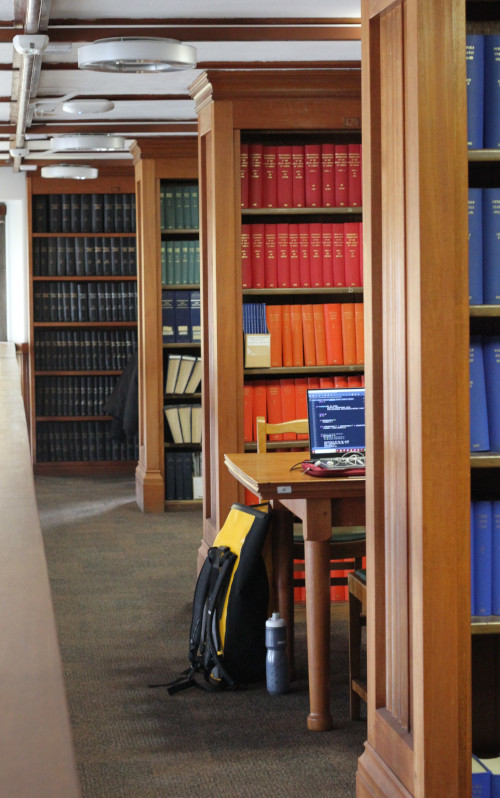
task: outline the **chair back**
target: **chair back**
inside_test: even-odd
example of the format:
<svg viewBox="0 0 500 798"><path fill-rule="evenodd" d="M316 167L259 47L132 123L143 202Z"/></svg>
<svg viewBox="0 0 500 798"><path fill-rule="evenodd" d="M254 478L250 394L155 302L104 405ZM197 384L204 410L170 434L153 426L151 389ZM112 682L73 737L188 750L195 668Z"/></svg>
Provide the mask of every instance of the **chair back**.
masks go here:
<svg viewBox="0 0 500 798"><path fill-rule="evenodd" d="M291 432L298 433L308 433L308 419L298 419L277 423L267 423L264 417L257 417L256 421L257 439L257 453L265 453L267 450L267 435ZM297 445L296 440L289 440L290 448Z"/></svg>

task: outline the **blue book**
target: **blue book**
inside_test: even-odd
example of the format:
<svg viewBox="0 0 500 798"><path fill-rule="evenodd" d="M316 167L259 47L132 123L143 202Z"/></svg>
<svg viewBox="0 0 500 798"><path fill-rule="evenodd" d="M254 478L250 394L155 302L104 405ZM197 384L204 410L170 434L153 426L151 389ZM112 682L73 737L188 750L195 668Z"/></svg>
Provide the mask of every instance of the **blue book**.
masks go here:
<svg viewBox="0 0 500 798"><path fill-rule="evenodd" d="M483 300L485 304L500 304L500 188L483 189L482 211L483 221Z"/></svg>
<svg viewBox="0 0 500 798"><path fill-rule="evenodd" d="M175 327L174 304L174 292L170 291L162 291L162 337L163 343L175 343Z"/></svg>
<svg viewBox="0 0 500 798"><path fill-rule="evenodd" d="M495 499L492 503L492 615L500 615L500 501Z"/></svg>
<svg viewBox="0 0 500 798"><path fill-rule="evenodd" d="M485 35L484 40L484 126L483 147L487 149L500 149L500 35L494 35Z"/></svg>
<svg viewBox="0 0 500 798"><path fill-rule="evenodd" d="M500 798L500 756L490 758L478 757L479 761L490 773L491 782L490 783L490 798Z"/></svg>
<svg viewBox="0 0 500 798"><path fill-rule="evenodd" d="M484 617L492 615L492 503L488 501L475 501L473 505L474 527L474 551L475 615Z"/></svg>
<svg viewBox="0 0 500 798"><path fill-rule="evenodd" d="M190 292L190 318L191 342L196 343L201 343L201 302L200 291L195 290Z"/></svg>
<svg viewBox="0 0 500 798"><path fill-rule="evenodd" d="M175 343L191 343L191 328L190 305L190 292L187 290L174 291Z"/></svg>
<svg viewBox="0 0 500 798"><path fill-rule="evenodd" d="M490 451L500 452L500 336L485 337L483 339L483 356L485 380Z"/></svg>
<svg viewBox="0 0 500 798"><path fill-rule="evenodd" d="M472 798L491 798L491 773L479 759L473 755L472 760Z"/></svg>
<svg viewBox="0 0 500 798"><path fill-rule="evenodd" d="M470 511L470 543L471 555L470 559L471 567L471 615L473 616L476 614L475 609L475 580L474 576L475 572L474 565L474 523L473 502L471 502Z"/></svg>
<svg viewBox="0 0 500 798"><path fill-rule="evenodd" d="M472 452L489 451L490 447L488 425L485 378L484 372L482 343L480 336L471 336L470 343L470 448Z"/></svg>
<svg viewBox="0 0 500 798"><path fill-rule="evenodd" d="M468 224L469 256L468 260L469 266L469 303L472 305L478 305L483 304L483 235L482 204L482 189L478 188L469 188L468 197Z"/></svg>
<svg viewBox="0 0 500 798"><path fill-rule="evenodd" d="M484 84L484 36L480 34L467 34L466 39L466 64L467 108L467 136L469 149L483 149Z"/></svg>

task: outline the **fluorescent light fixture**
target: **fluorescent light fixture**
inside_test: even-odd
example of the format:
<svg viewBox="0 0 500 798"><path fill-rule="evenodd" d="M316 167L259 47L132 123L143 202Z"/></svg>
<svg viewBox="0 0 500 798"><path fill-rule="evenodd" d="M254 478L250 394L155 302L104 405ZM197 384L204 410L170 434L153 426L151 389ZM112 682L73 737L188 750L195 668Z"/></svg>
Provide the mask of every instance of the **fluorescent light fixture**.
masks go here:
<svg viewBox="0 0 500 798"><path fill-rule="evenodd" d="M78 152L87 151L104 151L125 150L125 140L122 136L102 135L91 135L81 134L79 135L65 136L61 135L50 139L50 145L52 150L57 151Z"/></svg>
<svg viewBox="0 0 500 798"><path fill-rule="evenodd" d="M102 113L110 111L114 109L114 104L111 100L96 98L90 99L70 100L63 102L62 109L64 112L72 114L87 114Z"/></svg>
<svg viewBox="0 0 500 798"><path fill-rule="evenodd" d="M56 164L54 165L45 166L41 168L41 175L43 178L70 179L84 180L85 179L95 179L98 175L98 169L87 165L78 165Z"/></svg>
<svg viewBox="0 0 500 798"><path fill-rule="evenodd" d="M98 40L90 44L81 46L78 50L78 65L80 69L114 72L158 72L191 69L196 66L196 48L173 39L156 38L152 37L123 37Z"/></svg>

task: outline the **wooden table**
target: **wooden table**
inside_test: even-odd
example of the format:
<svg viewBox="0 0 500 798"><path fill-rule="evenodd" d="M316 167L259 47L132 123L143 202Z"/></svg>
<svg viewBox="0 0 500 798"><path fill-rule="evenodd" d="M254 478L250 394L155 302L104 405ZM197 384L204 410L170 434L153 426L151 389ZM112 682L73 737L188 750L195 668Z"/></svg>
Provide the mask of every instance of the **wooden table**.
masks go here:
<svg viewBox="0 0 500 798"><path fill-rule="evenodd" d="M302 458L298 452L271 452L262 454L248 453L225 454L225 463L230 473L243 485L263 500L271 500L275 512L273 520L273 555L278 609L287 622L287 628L293 630L292 552L293 536L292 532L293 516L299 517L303 524L306 594L306 608L310 709L307 723L309 730L322 731L332 728L332 717L330 709L330 606L329 543L333 525L364 524L364 477L331 478L317 478L306 475L300 470L289 470ZM288 638L290 658L293 662L293 633Z"/></svg>

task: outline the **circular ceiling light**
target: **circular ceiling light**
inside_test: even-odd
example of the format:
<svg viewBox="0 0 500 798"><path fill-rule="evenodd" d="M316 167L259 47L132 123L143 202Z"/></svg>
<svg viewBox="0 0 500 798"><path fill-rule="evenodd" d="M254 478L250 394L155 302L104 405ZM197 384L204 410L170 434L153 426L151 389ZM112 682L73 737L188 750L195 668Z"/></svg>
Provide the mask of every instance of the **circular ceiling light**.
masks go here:
<svg viewBox="0 0 500 798"><path fill-rule="evenodd" d="M102 113L113 110L114 106L114 103L106 99L92 98L94 99L89 99L71 100L63 102L62 109L64 112L74 114L87 114Z"/></svg>
<svg viewBox="0 0 500 798"><path fill-rule="evenodd" d="M51 149L55 151L79 152L86 151L112 151L125 149L125 140L122 136L100 135L92 135L80 134L82 135L62 136L51 138L50 143Z"/></svg>
<svg viewBox="0 0 500 798"><path fill-rule="evenodd" d="M78 68L100 71L137 73L135 72L158 72L190 69L196 67L196 48L173 39L138 37L112 38L98 40L90 44L81 46L78 50Z"/></svg>
<svg viewBox="0 0 500 798"><path fill-rule="evenodd" d="M69 179L83 180L86 179L95 179L98 175L98 169L87 165L54 164L56 165L43 166L41 170L41 176L44 178Z"/></svg>

